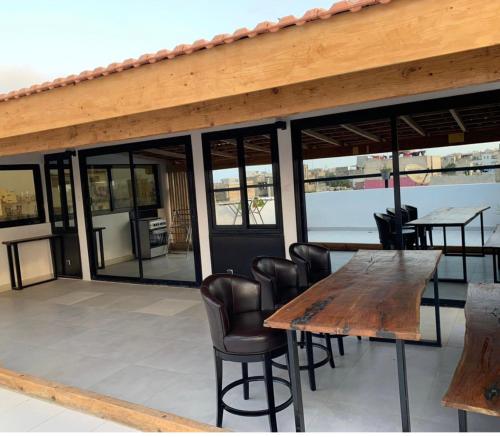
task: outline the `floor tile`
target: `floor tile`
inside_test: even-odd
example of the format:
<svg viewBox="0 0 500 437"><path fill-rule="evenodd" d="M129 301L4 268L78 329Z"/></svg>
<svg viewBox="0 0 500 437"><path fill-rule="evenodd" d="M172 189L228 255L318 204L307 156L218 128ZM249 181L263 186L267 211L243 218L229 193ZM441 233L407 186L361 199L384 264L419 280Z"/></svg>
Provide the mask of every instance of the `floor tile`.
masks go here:
<svg viewBox="0 0 500 437"><path fill-rule="evenodd" d="M161 300L152 304L136 310L136 311L141 313L158 315L163 316L172 316L184 311L196 305L197 304L189 301L172 299L169 298Z"/></svg>

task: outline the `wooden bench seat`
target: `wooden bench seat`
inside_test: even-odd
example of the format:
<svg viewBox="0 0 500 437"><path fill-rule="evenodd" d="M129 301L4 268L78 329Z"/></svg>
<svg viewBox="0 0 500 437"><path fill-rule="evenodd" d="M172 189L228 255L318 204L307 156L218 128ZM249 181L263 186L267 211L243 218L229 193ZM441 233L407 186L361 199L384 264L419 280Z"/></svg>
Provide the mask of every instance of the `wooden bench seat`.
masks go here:
<svg viewBox="0 0 500 437"><path fill-rule="evenodd" d="M462 355L448 390L442 401L443 406L459 409L459 425L460 431L467 431L466 412L471 412L500 417L500 285L492 284L469 284L465 309L466 327L464 347Z"/></svg>

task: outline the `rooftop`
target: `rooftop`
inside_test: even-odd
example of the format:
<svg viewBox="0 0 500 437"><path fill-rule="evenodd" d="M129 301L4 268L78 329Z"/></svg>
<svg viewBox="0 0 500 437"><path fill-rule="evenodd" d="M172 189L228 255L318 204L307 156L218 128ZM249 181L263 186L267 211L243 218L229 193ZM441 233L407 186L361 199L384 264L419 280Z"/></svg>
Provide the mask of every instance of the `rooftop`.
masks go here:
<svg viewBox="0 0 500 437"><path fill-rule="evenodd" d="M0 95L0 102L19 98L65 86L77 84L81 82L121 72L130 69L172 59L199 51L213 48L221 45L230 44L243 39L251 38L268 33L274 33L286 28L294 26L301 26L309 22L328 19L335 15L347 12L357 12L364 8L375 5L388 3L392 0L345 0L335 3L328 9L317 8L309 10L300 18L291 15L283 17L277 22L264 21L258 24L252 29L242 28L235 31L231 34L220 34L207 41L203 39L197 40L190 44L179 44L172 50L164 49L152 54L145 54L135 59L131 58L121 62L112 63L106 67L100 67L62 78L57 78L53 81L34 85L28 88L24 88Z"/></svg>

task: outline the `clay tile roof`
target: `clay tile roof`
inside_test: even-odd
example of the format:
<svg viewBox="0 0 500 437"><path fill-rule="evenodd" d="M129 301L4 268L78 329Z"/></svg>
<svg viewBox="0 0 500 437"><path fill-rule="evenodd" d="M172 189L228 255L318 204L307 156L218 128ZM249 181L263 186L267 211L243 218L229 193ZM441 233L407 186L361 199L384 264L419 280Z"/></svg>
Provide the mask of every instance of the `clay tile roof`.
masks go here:
<svg viewBox="0 0 500 437"><path fill-rule="evenodd" d="M330 18L335 15L346 12L357 12L366 7L381 4L387 4L392 0L344 0L335 3L328 9L315 8L308 11L301 17L297 18L291 15L283 17L277 22L261 22L252 29L242 28L238 29L231 34L224 34L216 35L209 41L203 39L197 40L190 44L179 44L172 51L164 49L152 54L145 54L136 59L128 59L120 63L113 63L107 66L84 71L77 75L71 75L65 78L58 78L52 81L6 93L0 95L0 102L18 98L84 81L117 73L132 68L138 68L142 66L162 61L173 59L179 56L188 55L200 50L210 49L219 45L232 43L245 38L252 38L263 34L277 32L282 29L293 26L300 26L313 21Z"/></svg>

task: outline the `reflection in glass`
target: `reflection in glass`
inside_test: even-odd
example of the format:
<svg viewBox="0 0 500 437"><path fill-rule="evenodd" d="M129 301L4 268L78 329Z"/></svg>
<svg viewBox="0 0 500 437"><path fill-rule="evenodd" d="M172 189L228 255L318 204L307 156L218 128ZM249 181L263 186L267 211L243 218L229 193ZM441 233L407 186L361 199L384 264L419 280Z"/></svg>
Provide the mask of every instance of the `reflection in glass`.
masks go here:
<svg viewBox="0 0 500 437"><path fill-rule="evenodd" d="M235 225L242 225L242 214L241 195L239 190L227 190L225 191L218 191L213 193L215 202L215 217L216 225L222 226Z"/></svg>
<svg viewBox="0 0 500 437"><path fill-rule="evenodd" d="M272 186L248 188L247 192L248 198L248 203L249 225L272 225L276 224L275 200Z"/></svg>
<svg viewBox="0 0 500 437"><path fill-rule="evenodd" d="M111 185L114 209L130 209L133 207L132 198L131 171L129 166L111 166Z"/></svg>
<svg viewBox="0 0 500 437"><path fill-rule="evenodd" d="M210 145L212 168L212 174L214 189L222 189L237 188L240 186L238 162L237 143L235 139L222 140L212 141Z"/></svg>
<svg viewBox="0 0 500 437"><path fill-rule="evenodd" d="M138 206L152 206L157 204L157 186L156 182L157 178L157 165L135 165L135 174Z"/></svg>
<svg viewBox="0 0 500 437"><path fill-rule="evenodd" d="M111 207L109 187L108 172L107 168L89 167L87 170L90 199L92 212L103 211L110 211Z"/></svg>
<svg viewBox="0 0 500 437"><path fill-rule="evenodd" d="M0 172L0 222L5 222L24 219L34 219L39 217L39 213L37 203L35 187L34 174L33 170L2 170Z"/></svg>

